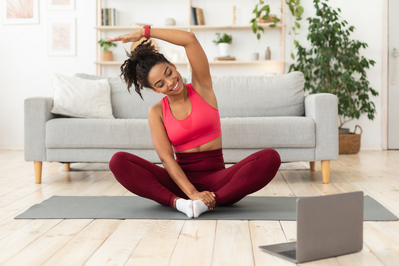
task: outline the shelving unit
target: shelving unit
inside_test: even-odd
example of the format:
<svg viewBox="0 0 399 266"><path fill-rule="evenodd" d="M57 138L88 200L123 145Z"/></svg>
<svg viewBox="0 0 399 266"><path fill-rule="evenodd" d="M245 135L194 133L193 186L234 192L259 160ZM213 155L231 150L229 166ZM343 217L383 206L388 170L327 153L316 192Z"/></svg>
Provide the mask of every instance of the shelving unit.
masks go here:
<svg viewBox="0 0 399 266"><path fill-rule="evenodd" d="M270 23L258 23L265 31L270 30L281 30L281 53L280 60L268 60L246 61L209 61L209 65L224 65L227 67L233 65L280 65L280 74L284 74L284 67L285 61L284 57L285 37L285 29L286 25L284 20L285 16L285 1L281 0L282 11L281 16L281 21L277 23L275 28L273 29L269 27ZM120 66L124 62L118 61L100 61L100 48L97 42L101 39L102 32L113 31L122 31L131 32L139 29L142 27L116 26L101 26L101 18L102 0L96 0L96 26L94 27L96 30L96 55L97 61L95 62L97 75L102 75L102 67L111 66ZM227 30L252 30L251 24L245 25L191 25L191 12L192 0L187 0L189 16L187 26L172 26L166 27L153 25L153 27L159 28L184 30L189 32L202 31ZM191 72L191 68L188 62L171 62L177 65L187 65L188 72Z"/></svg>

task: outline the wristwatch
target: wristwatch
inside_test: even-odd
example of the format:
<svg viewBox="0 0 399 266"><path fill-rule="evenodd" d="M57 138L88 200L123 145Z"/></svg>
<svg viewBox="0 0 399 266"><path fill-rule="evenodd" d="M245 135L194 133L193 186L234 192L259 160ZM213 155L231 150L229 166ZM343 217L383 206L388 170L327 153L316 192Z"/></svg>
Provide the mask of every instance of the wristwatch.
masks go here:
<svg viewBox="0 0 399 266"><path fill-rule="evenodd" d="M145 30L145 36L144 37L148 39L150 38L150 30L151 26L147 25L143 26L143 27Z"/></svg>

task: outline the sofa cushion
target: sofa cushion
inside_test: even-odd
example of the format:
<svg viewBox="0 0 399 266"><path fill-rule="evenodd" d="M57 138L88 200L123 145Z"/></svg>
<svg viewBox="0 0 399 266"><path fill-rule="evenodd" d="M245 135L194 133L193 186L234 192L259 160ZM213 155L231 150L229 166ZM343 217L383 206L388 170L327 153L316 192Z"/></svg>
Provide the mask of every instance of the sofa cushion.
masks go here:
<svg viewBox="0 0 399 266"><path fill-rule="evenodd" d="M46 148L113 148L122 149L126 148L139 149L153 149L150 130L147 119L87 119L65 118L50 119L46 124ZM285 147L298 148L311 148L315 147L315 124L312 118L300 117L251 117L249 118L222 118L221 121L223 141L223 148L281 148Z"/></svg>
<svg viewBox="0 0 399 266"><path fill-rule="evenodd" d="M118 148L153 149L150 130L147 119L89 119L67 118L50 119L46 124L46 139L45 144L47 148Z"/></svg>
<svg viewBox="0 0 399 266"><path fill-rule="evenodd" d="M221 122L223 141L223 148L257 148L261 149L266 148L282 148L286 147L295 148L315 148L315 123L313 119L305 117L252 117L246 118L238 117L236 118L221 118Z"/></svg>
<svg viewBox="0 0 399 266"><path fill-rule="evenodd" d="M77 73L74 77L79 77L85 79L95 80L102 79L108 79L111 87L111 98L112 108L113 114L115 118L131 118L148 119L148 111L150 107L161 100L164 96L163 94L159 94L155 93L150 89L145 89L141 91L144 101L140 97L135 91L134 86L130 87L130 95L127 89L127 86L121 78L117 77L106 77L87 74L81 73ZM183 82L187 81L183 76Z"/></svg>
<svg viewBox="0 0 399 266"><path fill-rule="evenodd" d="M217 99L221 117L260 117L283 116L304 116L304 76L302 72L292 72L287 74L270 77L264 76L212 76L213 86Z"/></svg>

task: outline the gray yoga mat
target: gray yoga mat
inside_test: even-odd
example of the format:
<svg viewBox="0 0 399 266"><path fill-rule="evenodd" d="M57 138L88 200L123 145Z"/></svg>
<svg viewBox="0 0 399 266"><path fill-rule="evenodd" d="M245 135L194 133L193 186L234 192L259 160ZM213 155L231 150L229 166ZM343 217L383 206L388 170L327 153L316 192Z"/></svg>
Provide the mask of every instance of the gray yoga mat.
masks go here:
<svg viewBox="0 0 399 266"><path fill-rule="evenodd" d="M190 219L184 214L179 212L168 206L164 206L147 199L135 196L53 196L39 204L34 205L23 213L13 219L152 219L179 220ZM198 219L203 220L296 220L296 201L297 197L268 197L248 196L232 206L220 206L211 211L202 214ZM399 219L379 203L369 196L364 196L364 221L395 221Z"/></svg>

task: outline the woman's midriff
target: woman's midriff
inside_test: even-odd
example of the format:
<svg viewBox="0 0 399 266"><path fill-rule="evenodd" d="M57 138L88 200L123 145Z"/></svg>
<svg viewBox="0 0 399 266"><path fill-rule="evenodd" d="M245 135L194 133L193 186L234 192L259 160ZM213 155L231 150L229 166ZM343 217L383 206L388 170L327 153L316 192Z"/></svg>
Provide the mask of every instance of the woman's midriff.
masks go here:
<svg viewBox="0 0 399 266"><path fill-rule="evenodd" d="M174 153L179 153L196 152L202 152L207 151L214 150L222 148L222 136L220 136L220 137L198 147L193 148L188 150L177 152Z"/></svg>

